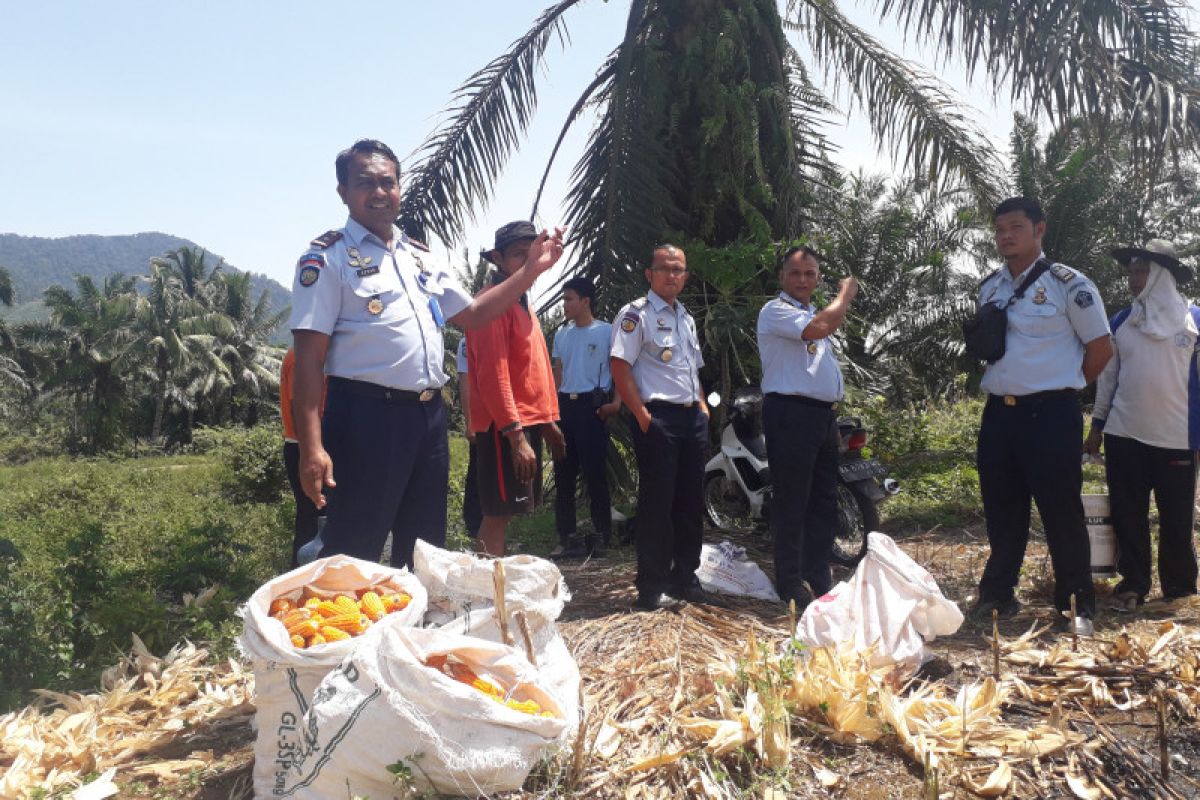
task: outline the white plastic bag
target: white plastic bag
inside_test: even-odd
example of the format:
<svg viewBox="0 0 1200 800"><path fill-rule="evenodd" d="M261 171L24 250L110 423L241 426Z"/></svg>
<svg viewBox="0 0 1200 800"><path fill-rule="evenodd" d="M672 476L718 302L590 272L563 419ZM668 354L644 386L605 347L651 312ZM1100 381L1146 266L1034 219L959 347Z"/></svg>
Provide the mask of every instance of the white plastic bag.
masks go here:
<svg viewBox="0 0 1200 800"><path fill-rule="evenodd" d="M272 795L307 800L365 796L377 800L408 796L411 790L475 797L519 789L534 766L555 747L566 729L564 713L527 660L514 648L438 630L405 628L384 622L369 647L359 648L336 670L327 675L314 694L312 707L304 720L306 735L303 749L294 753L283 785ZM533 700L552 716L534 716L514 709L426 665L431 656L453 654L480 675L492 676L516 700ZM399 786L390 767L406 774Z"/></svg>
<svg viewBox="0 0 1200 800"><path fill-rule="evenodd" d="M873 667L901 661L917 667L925 658L924 643L957 631L964 618L957 605L944 597L933 577L903 552L889 536L872 531L868 536L868 551L849 581L840 583L808 606L797 625L797 638L810 646L835 646L851 640L857 649L873 648L872 661Z"/></svg>
<svg viewBox="0 0 1200 800"><path fill-rule="evenodd" d="M361 646L380 623L373 626L362 636L305 649L294 648L284 626L269 615L270 603L279 596L298 597L305 587L313 587L318 593L331 595L376 586L405 592L413 598L407 607L384 618L392 624L414 626L419 624L426 610L426 592L420 582L408 571L340 555L317 560L267 582L252 595L242 610L244 629L238 645L254 670L257 738L255 748L254 784L256 797L271 797L283 778L290 755L302 746L301 719L310 706L312 693L322 679L356 648Z"/></svg>
<svg viewBox="0 0 1200 800"><path fill-rule="evenodd" d="M414 573L428 592L428 610L425 621L426 626L442 625L472 611L492 607L495 599L494 578L495 560L482 558L469 553L448 551L418 539L414 552ZM557 620L570 596L560 570L551 561L528 555L517 555L499 559L505 570L505 598L508 614L523 610L530 623Z"/></svg>
<svg viewBox="0 0 1200 800"><path fill-rule="evenodd" d="M715 546L703 544L700 565L696 572L701 585L706 591L778 601L779 597L769 578L755 562L747 558L745 548L734 545L726 540Z"/></svg>

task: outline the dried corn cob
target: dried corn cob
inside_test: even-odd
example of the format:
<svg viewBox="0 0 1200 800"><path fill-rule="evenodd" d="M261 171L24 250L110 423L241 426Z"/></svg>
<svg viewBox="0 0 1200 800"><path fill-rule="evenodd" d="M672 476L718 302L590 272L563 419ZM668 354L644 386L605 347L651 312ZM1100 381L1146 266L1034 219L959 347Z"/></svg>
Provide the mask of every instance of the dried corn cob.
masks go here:
<svg viewBox="0 0 1200 800"><path fill-rule="evenodd" d="M348 596L344 595L338 595L333 601L336 606L340 609L342 614L362 614L356 601Z"/></svg>
<svg viewBox="0 0 1200 800"><path fill-rule="evenodd" d="M295 601L285 597L278 597L271 602L268 613L272 616L280 616L292 610L296 607Z"/></svg>
<svg viewBox="0 0 1200 800"><path fill-rule="evenodd" d="M303 649L306 645L306 641L304 637L297 634L293 634L289 636L293 646L299 649Z"/></svg>
<svg viewBox="0 0 1200 800"><path fill-rule="evenodd" d="M347 640L353 637L344 631L329 625L325 625L321 627L320 634L324 637L327 642L333 642Z"/></svg>
<svg viewBox="0 0 1200 800"><path fill-rule="evenodd" d="M341 614L323 619L324 625L339 629L353 636L360 634L370 625L370 620L362 614L356 607L353 613Z"/></svg>
<svg viewBox="0 0 1200 800"><path fill-rule="evenodd" d="M319 633L314 633L308 640L308 646L310 647L315 646L321 644L325 644L327 641L323 635Z"/></svg>
<svg viewBox="0 0 1200 800"><path fill-rule="evenodd" d="M368 591L363 593L359 601L362 611L367 617L373 621L377 621L383 617L387 612L381 597L373 591Z"/></svg>

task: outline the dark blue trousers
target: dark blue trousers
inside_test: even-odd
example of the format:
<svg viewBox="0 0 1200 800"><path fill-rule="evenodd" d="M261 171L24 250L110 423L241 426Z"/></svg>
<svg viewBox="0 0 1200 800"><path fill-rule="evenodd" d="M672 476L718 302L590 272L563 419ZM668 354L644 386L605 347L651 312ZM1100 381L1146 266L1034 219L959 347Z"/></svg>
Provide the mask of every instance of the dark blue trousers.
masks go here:
<svg viewBox="0 0 1200 800"><path fill-rule="evenodd" d="M1013 597L1028 542L1032 499L1036 504L1043 523L1055 578L1054 602L1058 611L1069 609L1071 595L1075 593L1079 615L1094 617L1095 599L1090 566L1090 547L1081 500L1082 474L1081 464L1082 418L1075 392L1062 392L1031 401L1019 397L1016 405L1006 405L1001 397L990 396L984 408L978 440L977 459L990 553L979 587L981 600L1003 601Z"/></svg>
<svg viewBox="0 0 1200 800"><path fill-rule="evenodd" d="M690 407L661 403L647 403L653 418L647 433L643 433L633 418L629 417L639 475L639 487L636 520L637 575L635 583L640 595L651 596L660 592L672 592L699 584L694 572L699 567L703 536L703 479L707 446L707 419L696 404Z"/></svg>
<svg viewBox="0 0 1200 800"><path fill-rule="evenodd" d="M468 465L464 480L464 492L462 506L462 516L467 533L472 538L477 538L483 518L477 480L477 447L472 441L469 445L469 452Z"/></svg>
<svg viewBox="0 0 1200 800"><path fill-rule="evenodd" d="M832 586L830 556L837 529L837 494L839 438L835 411L830 407L817 407L789 397L768 392L764 399L763 421L772 485L771 525L773 538L777 590L784 600L802 596L802 582L807 582L816 598L824 595Z"/></svg>
<svg viewBox="0 0 1200 800"><path fill-rule="evenodd" d="M326 512L317 509L315 505L302 490L299 475L299 446L297 442L284 442L283 455L287 476L293 495L295 504L294 527L294 535L292 549L291 565L294 569L298 564L297 558L299 550L316 536L318 528L318 518Z"/></svg>
<svg viewBox="0 0 1200 800"><path fill-rule="evenodd" d="M611 521L611 504L607 476L607 456L609 444L609 434L606 424L598 417L590 395L586 394L572 400L569 395L559 393L560 425L566 441L566 457L554 463L556 493L555 506L555 522L560 543L566 545L576 532L576 499L577 479L580 472L584 475L590 503L590 514L594 529L606 542L610 539Z"/></svg>
<svg viewBox="0 0 1200 800"><path fill-rule="evenodd" d="M358 392L345 382L330 378L322 426L324 445L332 460L336 487L326 488L327 518L320 557L341 553L371 561L379 560L389 529L393 535L391 565L411 567L414 544L418 537L440 547L445 545L449 458L446 413L440 392L426 403L412 398L387 399Z"/></svg>

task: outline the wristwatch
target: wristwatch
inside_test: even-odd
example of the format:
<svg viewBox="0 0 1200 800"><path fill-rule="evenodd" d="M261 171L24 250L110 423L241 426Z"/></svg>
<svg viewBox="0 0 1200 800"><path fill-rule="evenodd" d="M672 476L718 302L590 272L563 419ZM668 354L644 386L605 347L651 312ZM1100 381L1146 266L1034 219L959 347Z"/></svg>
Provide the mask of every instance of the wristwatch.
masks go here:
<svg viewBox="0 0 1200 800"><path fill-rule="evenodd" d="M502 428L500 432L505 435L522 431L523 427L519 421L516 421Z"/></svg>

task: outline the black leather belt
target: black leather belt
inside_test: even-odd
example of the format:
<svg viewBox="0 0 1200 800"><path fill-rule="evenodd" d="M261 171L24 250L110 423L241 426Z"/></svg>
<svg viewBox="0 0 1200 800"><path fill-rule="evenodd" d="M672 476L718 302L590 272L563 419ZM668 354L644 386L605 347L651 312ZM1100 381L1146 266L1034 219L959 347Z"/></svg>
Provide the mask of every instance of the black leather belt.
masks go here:
<svg viewBox="0 0 1200 800"><path fill-rule="evenodd" d="M440 389L431 388L419 391L406 390L391 388L368 382L333 376L329 376L328 381L330 387L349 392L357 395L397 402L429 402L440 395Z"/></svg>
<svg viewBox="0 0 1200 800"><path fill-rule="evenodd" d="M989 395L989 399L1007 406L1013 406L1033 404L1058 398L1073 397L1079 393L1073 388L1062 389L1042 391L1025 395L999 395L993 394Z"/></svg>
<svg viewBox="0 0 1200 800"><path fill-rule="evenodd" d="M667 401L653 400L643 404L649 409L671 410L678 409L688 409L694 406L696 402L680 403L676 403Z"/></svg>
<svg viewBox="0 0 1200 800"><path fill-rule="evenodd" d="M583 399L590 399L592 390L586 392L572 393L559 392L558 395L560 399L570 400L573 401Z"/></svg>
<svg viewBox="0 0 1200 800"><path fill-rule="evenodd" d="M775 399L802 405L826 409L836 410L838 403L831 401L825 401L798 394L786 394L771 392L765 396Z"/></svg>

